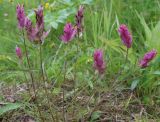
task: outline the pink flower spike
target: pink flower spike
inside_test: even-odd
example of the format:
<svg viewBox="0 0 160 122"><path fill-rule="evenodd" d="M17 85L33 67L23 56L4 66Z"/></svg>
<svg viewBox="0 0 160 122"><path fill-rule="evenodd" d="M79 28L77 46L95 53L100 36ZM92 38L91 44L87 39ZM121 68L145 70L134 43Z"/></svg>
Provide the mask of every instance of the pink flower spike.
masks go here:
<svg viewBox="0 0 160 122"><path fill-rule="evenodd" d="M142 68L144 68L148 67L148 62L144 60L140 60L139 62L139 66Z"/></svg>
<svg viewBox="0 0 160 122"><path fill-rule="evenodd" d="M17 15L18 25L19 29L23 29L25 25L25 18L24 5L22 5L18 4L16 10Z"/></svg>
<svg viewBox="0 0 160 122"><path fill-rule="evenodd" d="M73 27L71 23L67 23L64 28L64 34L59 38L65 43L67 43L72 40L75 36L77 32L77 28Z"/></svg>
<svg viewBox="0 0 160 122"><path fill-rule="evenodd" d="M103 53L102 50L95 50L94 54L93 58L94 56L94 67L97 71L98 70L99 73L102 74L104 73L106 67L105 64L103 57Z"/></svg>
<svg viewBox="0 0 160 122"><path fill-rule="evenodd" d="M141 68L145 68L148 67L149 64L148 63L152 61L156 56L157 55L157 51L154 49L148 52L144 55L143 59L140 60L139 65Z"/></svg>
<svg viewBox="0 0 160 122"><path fill-rule="evenodd" d="M16 54L19 59L22 59L22 52L20 48L21 47L16 46Z"/></svg>
<svg viewBox="0 0 160 122"><path fill-rule="evenodd" d="M144 60L149 61L151 61L153 59L155 59L153 58L157 55L157 51L154 49L144 55Z"/></svg>
<svg viewBox="0 0 160 122"><path fill-rule="evenodd" d="M35 9L36 19L36 26L39 30L40 28L42 32L44 29L44 20L43 11L43 7L41 6L40 5L36 11Z"/></svg>
<svg viewBox="0 0 160 122"><path fill-rule="evenodd" d="M34 41L35 40L37 31L36 30L33 26L31 20L28 18L26 18L25 23L25 27L27 34L27 36L30 41Z"/></svg>
<svg viewBox="0 0 160 122"><path fill-rule="evenodd" d="M76 25L79 32L81 32L83 29L82 23L84 14L84 7L81 5L79 8L79 9L76 15Z"/></svg>
<svg viewBox="0 0 160 122"><path fill-rule="evenodd" d="M123 43L127 48L131 48L132 42L132 36L128 29L126 25L122 24L122 26L121 24L118 30L120 36Z"/></svg>
<svg viewBox="0 0 160 122"><path fill-rule="evenodd" d="M28 18L26 18L25 23L25 27L27 34L28 39L31 41L32 41L37 44L38 43L43 43L44 40L48 35L50 31L50 30L45 32L44 27L44 19L43 12L43 8L41 5L36 11L35 9L36 19L36 26L33 26L31 20Z"/></svg>
<svg viewBox="0 0 160 122"><path fill-rule="evenodd" d="M50 31L51 30L49 30L45 32L44 31L41 39L42 41L49 35Z"/></svg>

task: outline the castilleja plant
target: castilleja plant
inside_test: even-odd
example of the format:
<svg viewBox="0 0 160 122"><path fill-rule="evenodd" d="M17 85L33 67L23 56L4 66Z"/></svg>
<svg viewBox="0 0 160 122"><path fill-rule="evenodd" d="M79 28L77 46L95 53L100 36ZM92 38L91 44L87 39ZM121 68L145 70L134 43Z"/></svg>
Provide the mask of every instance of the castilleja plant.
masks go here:
<svg viewBox="0 0 160 122"><path fill-rule="evenodd" d="M25 37L23 28L25 27L26 32L28 39L36 44L40 44L39 50L40 58L40 66L41 74L39 77L41 81L41 75L45 84L45 77L43 72L42 61L42 52L41 45L49 33L49 31L45 32L44 29L44 23L43 8L44 7L40 6L39 7L36 11L35 9L36 19L36 25L34 26L32 22L29 18L25 16L24 8L23 5L17 5L17 16L19 28L22 30L23 38L24 43L25 51L26 56L29 69L29 71L31 78L32 85L34 93L34 98L37 99L35 84L34 80L33 73L30 69L31 69L31 65L30 60L28 54L27 46L25 41ZM51 106L49 100L48 92L45 85L44 86L45 90L46 97L47 95L47 101L49 105L50 106ZM50 112L51 112L53 121L54 121L53 113L52 112L51 108L49 108ZM43 118L41 113L40 109L38 109L39 111L40 117ZM17 49L17 53L19 53L19 49ZM39 108L39 105L36 106ZM42 118L43 122L45 121Z"/></svg>
<svg viewBox="0 0 160 122"><path fill-rule="evenodd" d="M106 66L103 58L103 54L102 50L98 49L97 51L96 49L93 56L94 60L94 65L93 65L96 70L101 74L103 74L105 70Z"/></svg>
<svg viewBox="0 0 160 122"><path fill-rule="evenodd" d="M63 35L60 36L60 39L65 43L67 43L73 40L77 33L77 27L72 26L72 24L70 23L66 23L66 25L64 27L64 31ZM63 87L63 117L65 122L65 109L64 104L65 106L65 100L64 102L65 97L64 94L65 96L64 89ZM67 60L65 63L65 68L66 66L66 64ZM65 76L64 78L64 83L65 81ZM66 71L65 69L65 73L66 75Z"/></svg>
<svg viewBox="0 0 160 122"><path fill-rule="evenodd" d="M83 13L83 6L80 6L80 7L76 15L76 25L74 26L70 23L66 23L66 25L64 27L64 31L63 35L60 36L61 41L64 41L62 42L67 43L73 40L78 33L78 39L80 35L80 32L82 32L82 27L83 29L82 25ZM75 64L74 79L76 82L76 66ZM63 104L65 104L64 97L64 88L63 91ZM64 111L63 109L63 114L64 120L65 122L65 109ZM76 44L77 48L77 55L78 53L78 44ZM74 84L74 94L75 92L75 82ZM63 108L64 109L64 105ZM65 79L64 80L65 82Z"/></svg>
<svg viewBox="0 0 160 122"><path fill-rule="evenodd" d="M123 71L125 66L127 64L128 56L128 52L130 47L131 49L132 43L132 37L131 33L130 33L128 28L125 24L121 24L119 28L118 27L118 32L123 44L125 45L127 49L125 59L124 66L121 68L120 69L116 77L115 76L115 81L113 85L114 87L116 85L118 80L117 80L119 76L120 76Z"/></svg>
<svg viewBox="0 0 160 122"><path fill-rule="evenodd" d="M27 47L25 38L24 33L24 28L26 25L26 23L27 17L25 16L24 5L22 5L18 4L17 7L17 11L16 9L17 14L18 26L20 30L22 33L23 40L25 49L25 55L27 59L28 68L30 69L31 67L30 60L29 59ZM35 86L34 81L33 74L29 69L29 73L31 78L32 83L31 81L34 93L35 97L36 95L35 90ZM17 47L16 49L16 53L19 58L21 54L21 53L20 49Z"/></svg>
<svg viewBox="0 0 160 122"><path fill-rule="evenodd" d="M141 68L144 68L148 67L149 63L150 62L156 57L157 53L158 52L154 49L148 52L144 55L143 59L140 60L139 65Z"/></svg>
<svg viewBox="0 0 160 122"><path fill-rule="evenodd" d="M121 38L122 42L127 48L125 61L124 66L126 65L128 57L128 52L130 47L131 49L132 43L132 36L128 29L128 28L125 24L121 24L118 30L118 32ZM120 73L120 75L122 71L121 69Z"/></svg>

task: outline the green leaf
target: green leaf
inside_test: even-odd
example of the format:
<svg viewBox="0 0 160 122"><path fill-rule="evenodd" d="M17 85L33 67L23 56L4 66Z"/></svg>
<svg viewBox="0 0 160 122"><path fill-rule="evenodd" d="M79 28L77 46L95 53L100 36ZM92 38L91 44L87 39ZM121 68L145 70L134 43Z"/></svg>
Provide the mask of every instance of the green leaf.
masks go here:
<svg viewBox="0 0 160 122"><path fill-rule="evenodd" d="M55 29L59 28L58 27L58 23L54 21L53 21L49 24Z"/></svg>
<svg viewBox="0 0 160 122"><path fill-rule="evenodd" d="M154 105L154 102L152 97L150 96L144 96L143 99L143 103L147 105Z"/></svg>
<svg viewBox="0 0 160 122"><path fill-rule="evenodd" d="M60 88L54 88L53 92L51 92L55 95L58 95L60 92Z"/></svg>
<svg viewBox="0 0 160 122"><path fill-rule="evenodd" d="M92 90L93 88L93 84L90 79L89 81L88 79L88 84L91 88Z"/></svg>
<svg viewBox="0 0 160 122"><path fill-rule="evenodd" d="M85 0L80 4L91 4L93 0Z"/></svg>
<svg viewBox="0 0 160 122"><path fill-rule="evenodd" d="M132 81L131 88L129 88L133 91L137 86L140 80L139 79L135 79L137 80Z"/></svg>
<svg viewBox="0 0 160 122"><path fill-rule="evenodd" d="M91 122L92 122L96 121L99 117L100 119L101 113L101 111L97 111L93 112L93 113L91 117Z"/></svg>
<svg viewBox="0 0 160 122"><path fill-rule="evenodd" d="M21 103L8 103L6 104L2 107L0 109L0 116L7 112L8 112L12 110L20 108L22 105Z"/></svg>
<svg viewBox="0 0 160 122"><path fill-rule="evenodd" d="M160 71L156 71L152 73L155 75L160 75Z"/></svg>

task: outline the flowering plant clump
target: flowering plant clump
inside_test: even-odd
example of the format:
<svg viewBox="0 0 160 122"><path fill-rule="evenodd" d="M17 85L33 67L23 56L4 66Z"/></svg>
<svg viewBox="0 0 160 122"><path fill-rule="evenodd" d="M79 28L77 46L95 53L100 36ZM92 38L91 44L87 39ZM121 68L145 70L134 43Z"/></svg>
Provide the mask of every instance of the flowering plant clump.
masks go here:
<svg viewBox="0 0 160 122"><path fill-rule="evenodd" d="M96 71L97 69L100 74L104 73L106 65L105 67L105 63L103 58L103 54L102 50L98 49L97 51L96 49L93 56L94 60L94 69L95 67Z"/></svg>
<svg viewBox="0 0 160 122"><path fill-rule="evenodd" d="M68 43L70 41L74 38L77 32L77 28L73 26L72 25L71 23L67 23L64 28L64 34L60 37L61 39L64 43Z"/></svg>
<svg viewBox="0 0 160 122"><path fill-rule="evenodd" d="M49 31L46 32L44 28L44 24L43 7L41 6L40 5L36 11L35 9L36 20L36 24L37 25L33 26L32 22L29 18L25 16L24 7L23 5L19 5L18 3L17 8L17 17L19 28L21 31L25 49L25 55L26 57L29 70L30 77L34 95L34 99L37 99L36 89L35 84L34 73L30 70L32 61L31 63L28 53L28 50L25 39L25 35L24 31L26 31L27 38L31 41L37 44L41 44L39 46L39 54L40 66L41 76L39 78L43 77L43 81L45 85L45 77L42 64L43 63L42 56L42 45L41 45L49 33ZM20 60L22 58L22 54L20 48L18 47L16 47L16 53ZM47 92L45 89L45 95L46 93L48 103L50 104ZM39 109L39 105L37 105L39 112L40 116L41 115L41 111ZM52 116L52 120L54 121L53 114ZM30 97L32 97L32 96L29 91ZM24 74L26 78L25 71L24 73ZM51 106L50 109L49 107L50 111L51 111ZM27 81L27 78L26 79Z"/></svg>
<svg viewBox="0 0 160 122"><path fill-rule="evenodd" d="M42 43L44 40L48 35L50 31L45 32L44 29L44 23L43 8L42 6L39 6L37 10L35 10L36 18L36 26L34 27L31 20L27 17L25 15L24 9L24 5L19 5L18 3L17 8L17 16L19 28L22 29L25 27L25 28L27 35L27 36L29 40L34 42L37 43Z"/></svg>
<svg viewBox="0 0 160 122"><path fill-rule="evenodd" d="M148 52L144 55L143 59L140 60L139 65L141 68L144 68L148 66L150 61L151 61L156 57L157 53L158 52L154 49Z"/></svg>
<svg viewBox="0 0 160 122"><path fill-rule="evenodd" d="M71 45L71 49L72 53L66 59L66 53L69 51L62 50L66 52L64 56L62 52L58 51L61 50L61 44L55 54L54 60L43 60L43 58L50 57L50 55L43 56L43 50L45 50L45 54L48 50L48 48L43 48L43 46L49 46L47 45L42 45L45 39L51 30L45 31L44 15L43 6L39 6L38 9L34 10L35 16L35 20L36 18L35 25L25 14L24 5L17 4L17 13L18 27L22 37L24 46L24 56L20 47L16 46L15 53L19 60L20 65L21 65L28 70L24 70L24 74L27 81L31 81L28 84L29 94L31 98L34 98L36 105L37 109L42 120L45 122L46 119L43 120L43 115L41 112L42 108L38 102L41 97L38 96L42 94L37 93L43 88L45 96L44 100L46 96L46 101L49 107L49 112L52 117L52 121L54 121L58 121L57 116L59 113L56 116L56 120L55 119L55 111L53 111L53 103L50 98L54 94L51 91L52 88L49 83L51 83L53 78L57 80L62 78L55 78L55 77L63 74L63 85L68 82L67 75L74 72L72 80L73 82L74 94L73 98L77 98L76 86L77 88L76 81L80 80L78 78L82 76L81 73L82 65L86 65L89 56L88 55L91 48L87 44L86 42L86 46L83 42L85 48L81 48L81 44L80 46L79 43L74 43L74 45ZM88 66L93 69L92 70L98 77L99 81L111 79L113 83L111 87L112 89L116 88L120 81L119 77L123 75L124 71L125 70L129 71L131 67L126 65L131 62L128 58L128 52L132 45L133 40L132 39L132 35L126 25L122 24L118 29L118 32L122 42L126 48L125 49L127 50L126 59L123 65L121 65L119 59L115 64L112 60L110 62L106 62L104 57L104 53L102 49L98 49L94 50L93 54L90 55L93 60L92 66ZM74 17L75 19L73 24L69 22L64 25L63 34L58 36L61 41L66 44L72 41L72 40L79 41L80 34L82 34L84 26L83 24L84 14L84 6L80 6L77 12ZM136 69L138 69L147 67L152 60L156 57L157 51L154 49L145 54L143 58L139 62L139 67L141 67ZM63 109L64 122L65 122L65 116L70 114L65 114L67 106L66 97L65 98L66 92L65 87L60 85L53 85L56 87L61 87L62 91ZM86 75L84 75L85 78L81 81L89 80L87 87L93 87L92 81L97 80L93 73L90 77L89 69L83 68L83 69L87 71ZM26 40L27 39L35 44L39 44L37 47L33 56L30 56L31 50L30 52ZM118 61L118 66L124 66L119 68L119 72L113 78L111 72L115 74L112 70L107 73L106 69L110 71L110 66L117 65ZM37 54L36 58L39 60L35 62L40 65L36 65L31 58L34 58L35 54ZM64 68L59 67L59 64L62 63L64 61ZM74 57L70 63L68 59L73 55ZM55 74L54 74L57 69L63 70ZM88 33L85 33L85 37L80 40L86 39ZM62 54L63 56L59 58L63 60L58 60L58 56ZM47 69L50 65L53 72ZM47 75L53 73L54 77ZM109 58L113 56L118 56L116 55L110 55ZM95 43L95 47L100 45ZM110 63L114 65L106 66ZM135 88L138 83L135 83L134 86ZM68 66L70 66L69 69L70 72L68 72ZM56 65L54 64L58 64L56 67L52 67ZM38 80L39 85L36 84ZM96 22L90 25L94 25L97 21ZM41 66L38 69L37 66ZM73 66L73 61L75 63ZM137 79L137 74L135 76ZM85 80L87 79L89 75L89 79ZM87 53L84 51L88 51ZM35 71L32 69L36 69ZM99 24L102 25L104 24ZM131 74L133 73L128 73ZM96 82L99 83L101 82ZM73 100L75 99L70 99Z"/></svg>
<svg viewBox="0 0 160 122"><path fill-rule="evenodd" d="M50 31L49 29L46 33L44 30L44 19L43 12L43 8L41 5L36 11L35 9L36 19L36 25L37 26L33 27L31 20L30 21L27 17L26 20L25 28L26 26L27 35L29 39L30 40L35 42L36 43L42 43L44 40L48 35Z"/></svg>
<svg viewBox="0 0 160 122"><path fill-rule="evenodd" d="M75 22L76 20L76 25L74 26L70 23L66 23L66 25L64 27L64 31L63 35L61 35L60 39L65 43L67 43L71 41L72 39L73 41L73 39L76 35L77 33L79 37L80 31L81 33L83 29L82 22L83 18L84 8L83 6L80 6L78 11L76 15L75 14L76 19Z"/></svg>
<svg viewBox="0 0 160 122"><path fill-rule="evenodd" d="M121 24L118 30L120 36L123 43L127 48L131 48L132 42L132 36L128 29L126 25L122 24L122 26Z"/></svg>

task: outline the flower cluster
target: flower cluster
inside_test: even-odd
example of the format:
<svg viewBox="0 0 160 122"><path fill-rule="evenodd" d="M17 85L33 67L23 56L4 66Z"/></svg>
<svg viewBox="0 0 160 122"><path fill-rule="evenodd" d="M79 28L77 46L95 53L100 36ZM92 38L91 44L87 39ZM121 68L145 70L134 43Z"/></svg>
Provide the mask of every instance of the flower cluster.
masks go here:
<svg viewBox="0 0 160 122"><path fill-rule="evenodd" d="M25 15L24 6L19 4L17 6L17 11L16 9L17 14L18 26L20 30L25 29L28 39L36 43L42 43L49 33L49 31L46 32L44 28L44 23L43 8L41 5L36 11L35 9L36 21L36 25L34 26L31 20ZM64 31L63 35L61 35L60 39L65 43L67 43L74 39L78 32L78 36L80 31L81 33L83 29L82 21L83 22L84 11L84 7L82 6L80 6L75 16L76 25L75 26L70 23L66 23L66 24L64 27ZM123 24L118 28L118 32L121 38L122 42L128 49L131 48L132 44L132 36L127 26ZM105 62L103 58L103 54L102 50L98 49L99 50L95 50L94 55L94 67L100 74L104 73L106 67ZM157 53L157 51L153 49L154 50L152 50L144 55L143 59L140 60L139 65L142 69L143 68L147 67L150 61L153 60ZM17 56L21 59L22 57L22 53L20 48L18 47L16 47L16 52Z"/></svg>
<svg viewBox="0 0 160 122"><path fill-rule="evenodd" d="M94 67L97 71L98 69L98 71L100 74L104 73L105 69L105 63L103 58L103 54L102 50L98 50L100 49L96 50L95 51L93 56L94 58Z"/></svg>
<svg viewBox="0 0 160 122"><path fill-rule="evenodd" d="M144 55L143 59L140 60L139 65L142 69L143 68L147 67L149 62L153 60L156 56L157 55L157 51L154 49L148 52Z"/></svg>
<svg viewBox="0 0 160 122"><path fill-rule="evenodd" d="M81 33L83 26L82 28L82 23L83 15L84 7L82 6L81 5L76 15L76 26L74 26L70 23L66 23L66 25L64 27L64 31L63 35L61 35L60 39L65 43L67 43L71 41L72 39L73 41L73 39L77 34L78 32L78 36L80 31Z"/></svg>
<svg viewBox="0 0 160 122"><path fill-rule="evenodd" d="M40 6L39 7L36 11L35 9L36 19L36 26L34 27L31 20L27 17L25 16L24 7L23 5L19 5L18 3L17 8L17 16L19 28L21 29L25 28L27 35L27 36L29 40L34 42L37 43L42 43L49 33L49 31L45 32L44 29L44 23L43 8L44 7Z"/></svg>
<svg viewBox="0 0 160 122"><path fill-rule="evenodd" d="M132 42L132 36L128 29L126 25L122 24L122 26L121 24L118 30L120 36L123 43L127 48L131 48Z"/></svg>

